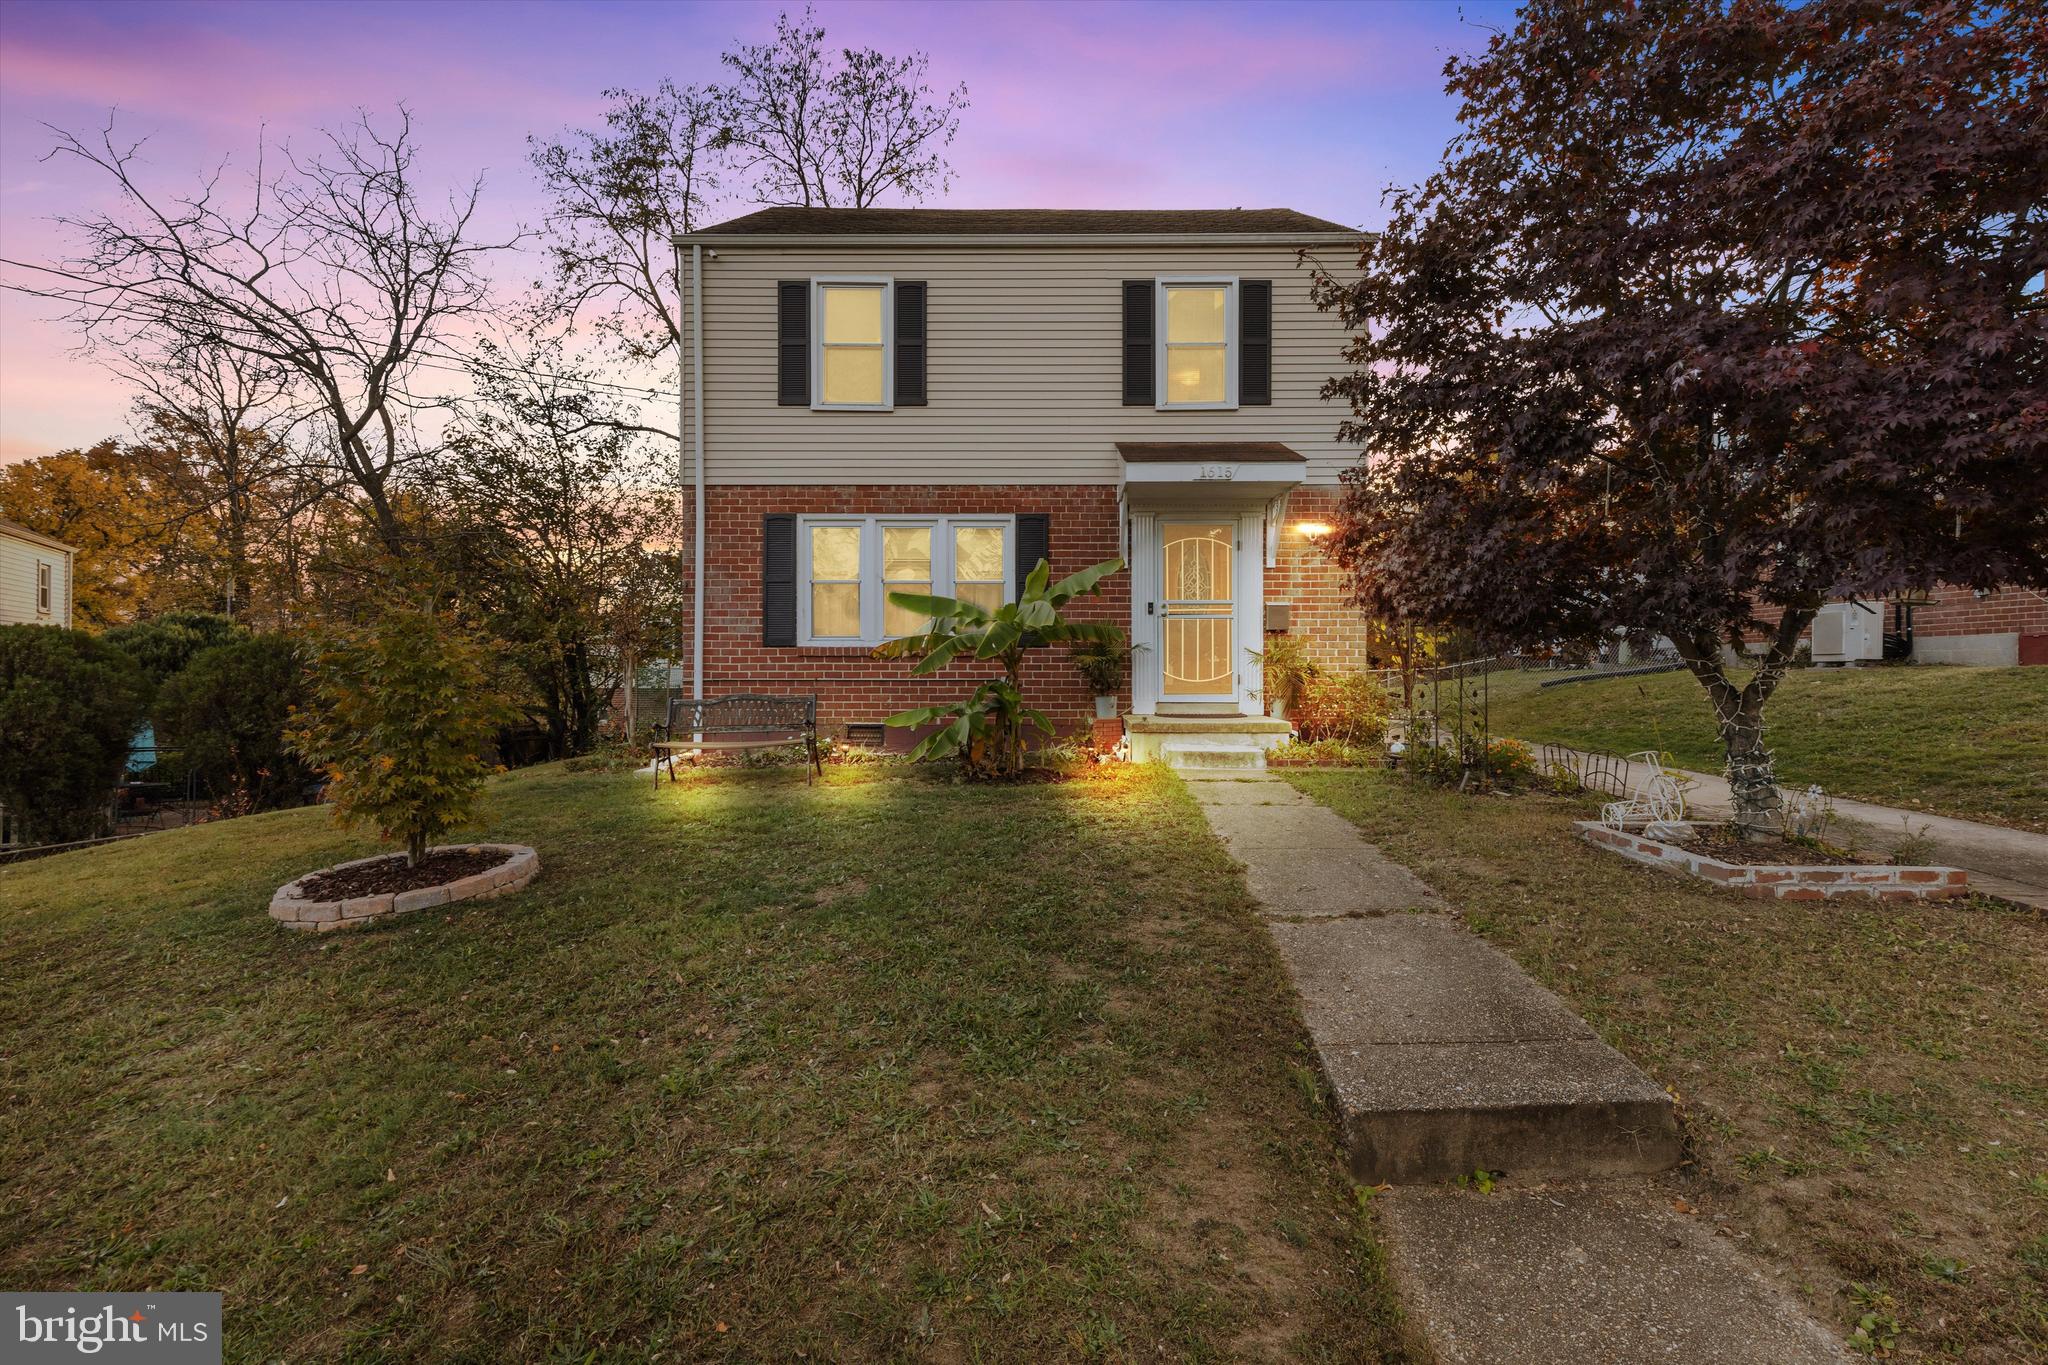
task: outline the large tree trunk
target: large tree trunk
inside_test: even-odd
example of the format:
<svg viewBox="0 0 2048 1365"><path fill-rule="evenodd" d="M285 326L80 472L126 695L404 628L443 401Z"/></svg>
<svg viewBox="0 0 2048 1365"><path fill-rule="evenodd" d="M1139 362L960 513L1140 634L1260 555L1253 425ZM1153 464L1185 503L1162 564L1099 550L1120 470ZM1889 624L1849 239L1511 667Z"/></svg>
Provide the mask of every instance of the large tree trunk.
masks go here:
<svg viewBox="0 0 2048 1365"><path fill-rule="evenodd" d="M1764 743L1764 710L1793 657L1799 635L1815 616L1813 608L1798 608L1785 611L1754 674L1739 688L1729 678L1722 663L1720 644L1711 632L1673 633L1673 639L1682 660L1707 693L1716 715L1718 732L1724 749L1724 772L1730 784L1734 823L1740 831L1766 831L1775 825L1781 805L1771 752Z"/></svg>
<svg viewBox="0 0 2048 1365"><path fill-rule="evenodd" d="M588 753L593 747L597 729L598 699L591 672L588 650L580 640L569 646L565 652L564 668L569 726L566 738L568 753L564 756L575 756Z"/></svg>

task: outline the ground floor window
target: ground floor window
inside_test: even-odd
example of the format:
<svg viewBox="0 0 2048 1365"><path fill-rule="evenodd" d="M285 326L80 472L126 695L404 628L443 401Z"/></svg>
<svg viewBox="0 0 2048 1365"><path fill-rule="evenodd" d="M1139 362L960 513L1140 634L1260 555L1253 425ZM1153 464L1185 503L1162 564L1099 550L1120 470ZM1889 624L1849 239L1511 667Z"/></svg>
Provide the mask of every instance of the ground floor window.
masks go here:
<svg viewBox="0 0 2048 1365"><path fill-rule="evenodd" d="M1013 518L1005 516L920 517L916 516L845 517L820 515L799 517L799 573L806 590L799 594L799 635L804 643L814 645L872 645L924 629L926 619L887 600L891 592L950 596L992 609L1011 597Z"/></svg>

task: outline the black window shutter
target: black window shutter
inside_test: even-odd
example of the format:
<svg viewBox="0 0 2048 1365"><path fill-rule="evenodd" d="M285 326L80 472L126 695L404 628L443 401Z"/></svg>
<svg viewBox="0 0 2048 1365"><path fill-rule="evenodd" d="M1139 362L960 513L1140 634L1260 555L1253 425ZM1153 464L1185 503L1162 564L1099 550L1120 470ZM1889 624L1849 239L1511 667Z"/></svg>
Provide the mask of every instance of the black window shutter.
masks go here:
<svg viewBox="0 0 2048 1365"><path fill-rule="evenodd" d="M1025 579L1041 559L1049 560L1049 514L1021 514L1017 516L1014 550L1014 576L1020 593Z"/></svg>
<svg viewBox="0 0 2048 1365"><path fill-rule="evenodd" d="M762 642L765 647L794 647L797 642L797 517L792 514L768 514L763 517Z"/></svg>
<svg viewBox="0 0 2048 1365"><path fill-rule="evenodd" d="M1268 280L1242 280L1240 284L1239 317L1240 322L1239 355L1240 362L1239 401L1241 405L1270 405L1272 401L1272 282Z"/></svg>
<svg viewBox="0 0 2048 1365"><path fill-rule="evenodd" d="M895 312L894 406L927 406L927 327L926 314L927 282L898 280L894 284Z"/></svg>
<svg viewBox="0 0 2048 1365"><path fill-rule="evenodd" d="M811 399L811 384L809 370L810 342L810 286L808 280L785 280L777 282L777 354L778 358L777 405L809 406Z"/></svg>
<svg viewBox="0 0 2048 1365"><path fill-rule="evenodd" d="M1154 406L1156 393L1155 326L1155 283L1151 280L1125 280L1122 285L1122 401L1124 405Z"/></svg>

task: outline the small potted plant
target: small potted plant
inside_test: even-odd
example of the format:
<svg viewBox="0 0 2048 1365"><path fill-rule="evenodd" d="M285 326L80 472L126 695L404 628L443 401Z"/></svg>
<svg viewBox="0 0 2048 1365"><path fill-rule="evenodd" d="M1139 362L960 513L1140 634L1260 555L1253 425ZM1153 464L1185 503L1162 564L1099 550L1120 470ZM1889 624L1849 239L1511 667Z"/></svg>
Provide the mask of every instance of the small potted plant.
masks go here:
<svg viewBox="0 0 2048 1365"><path fill-rule="evenodd" d="M1132 648L1124 641L1084 641L1073 646L1070 656L1077 669L1093 688L1095 695L1095 714L1098 719L1111 719L1117 715L1119 695L1127 664L1132 654Z"/></svg>
<svg viewBox="0 0 2048 1365"><path fill-rule="evenodd" d="M1285 719L1295 710L1308 684L1321 675L1321 669L1310 656L1305 642L1298 636L1276 634L1269 637L1266 650L1253 656L1261 668L1267 712L1275 718Z"/></svg>

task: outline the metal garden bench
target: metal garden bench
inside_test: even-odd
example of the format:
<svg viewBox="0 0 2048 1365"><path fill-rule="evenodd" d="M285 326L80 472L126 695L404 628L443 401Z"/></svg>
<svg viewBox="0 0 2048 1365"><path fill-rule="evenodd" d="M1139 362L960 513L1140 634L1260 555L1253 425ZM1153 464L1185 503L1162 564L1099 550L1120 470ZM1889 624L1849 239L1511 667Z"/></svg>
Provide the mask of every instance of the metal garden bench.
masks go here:
<svg viewBox="0 0 2048 1365"><path fill-rule="evenodd" d="M655 726L653 774L657 788L664 768L675 782L674 761L681 754L772 749L802 743L808 761L805 766L807 785L822 769L817 730L817 699L815 694L800 696L737 694L711 699L671 698L665 723Z"/></svg>

